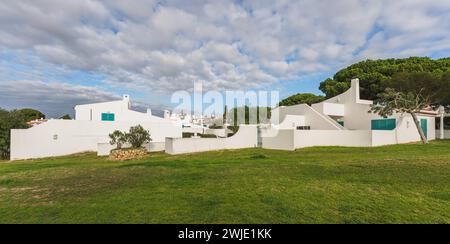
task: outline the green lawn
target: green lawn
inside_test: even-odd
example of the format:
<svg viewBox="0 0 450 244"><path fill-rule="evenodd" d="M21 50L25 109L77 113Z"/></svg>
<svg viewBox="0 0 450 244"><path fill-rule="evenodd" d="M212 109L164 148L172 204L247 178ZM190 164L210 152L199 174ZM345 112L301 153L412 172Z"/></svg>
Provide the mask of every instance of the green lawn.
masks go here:
<svg viewBox="0 0 450 244"><path fill-rule="evenodd" d="M291 152L258 149L212 152L188 155L171 156L160 153L138 160L123 162L110 162L91 153L65 157L38 160L0 163L0 223L7 223L450 223L450 141L438 141L428 145L402 145L374 148L347 148L329 147L304 149Z"/></svg>

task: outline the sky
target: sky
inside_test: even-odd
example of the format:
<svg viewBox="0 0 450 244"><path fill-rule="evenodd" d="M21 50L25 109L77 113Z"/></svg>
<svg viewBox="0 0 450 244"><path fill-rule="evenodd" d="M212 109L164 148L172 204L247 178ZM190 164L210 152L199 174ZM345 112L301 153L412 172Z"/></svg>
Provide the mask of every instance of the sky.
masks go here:
<svg viewBox="0 0 450 244"><path fill-rule="evenodd" d="M73 107L78 104L116 100L128 93L138 108L151 107L155 112L175 106L170 103L171 93L181 90L192 90L194 81L203 81L204 90L278 90L281 98L300 92L320 93L318 87L321 81L334 75L336 71L358 61L369 59L427 56L437 58L450 57L450 1L446 0L301 0L295 1L279 0L275 1L175 0L160 1L152 0L112 0L106 1L84 0L0 0L0 107L8 109L30 107L39 109L50 117L73 113Z"/></svg>

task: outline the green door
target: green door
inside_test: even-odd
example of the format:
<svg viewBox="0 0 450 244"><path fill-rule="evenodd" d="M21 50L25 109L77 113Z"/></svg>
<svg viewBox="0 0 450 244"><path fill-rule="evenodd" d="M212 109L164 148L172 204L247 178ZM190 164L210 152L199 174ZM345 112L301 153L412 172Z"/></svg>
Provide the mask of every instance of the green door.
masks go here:
<svg viewBox="0 0 450 244"><path fill-rule="evenodd" d="M421 119L421 127L423 131L426 138L428 138L428 137L427 133L428 135L427 119Z"/></svg>

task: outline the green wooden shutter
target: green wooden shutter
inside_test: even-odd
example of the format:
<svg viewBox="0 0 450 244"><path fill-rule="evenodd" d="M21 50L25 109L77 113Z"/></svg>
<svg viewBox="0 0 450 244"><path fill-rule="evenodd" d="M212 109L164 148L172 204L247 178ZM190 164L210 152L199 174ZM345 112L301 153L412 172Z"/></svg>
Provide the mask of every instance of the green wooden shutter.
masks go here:
<svg viewBox="0 0 450 244"><path fill-rule="evenodd" d="M372 120L371 122L371 126L372 130L392 130L396 128L396 119L380 119L376 120Z"/></svg>
<svg viewBox="0 0 450 244"><path fill-rule="evenodd" d="M113 113L102 113L101 116L102 121L115 121L115 114Z"/></svg>

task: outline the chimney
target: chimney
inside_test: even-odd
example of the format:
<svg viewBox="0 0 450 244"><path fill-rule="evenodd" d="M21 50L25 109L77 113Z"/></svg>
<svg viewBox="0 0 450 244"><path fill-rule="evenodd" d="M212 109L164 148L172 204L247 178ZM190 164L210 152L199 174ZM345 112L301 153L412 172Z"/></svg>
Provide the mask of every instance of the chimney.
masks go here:
<svg viewBox="0 0 450 244"><path fill-rule="evenodd" d="M164 110L164 117L165 119L169 119L170 117L170 111L166 110Z"/></svg>
<svg viewBox="0 0 450 244"><path fill-rule="evenodd" d="M130 100L130 96L126 94L123 95L123 100L125 100L129 101Z"/></svg>
<svg viewBox="0 0 450 244"><path fill-rule="evenodd" d="M352 79L351 82L351 88L353 92L354 96L354 97L356 100L357 103L360 99L360 88L359 79Z"/></svg>
<svg viewBox="0 0 450 244"><path fill-rule="evenodd" d="M151 116L152 114L152 110L149 108L147 108L147 114Z"/></svg>

